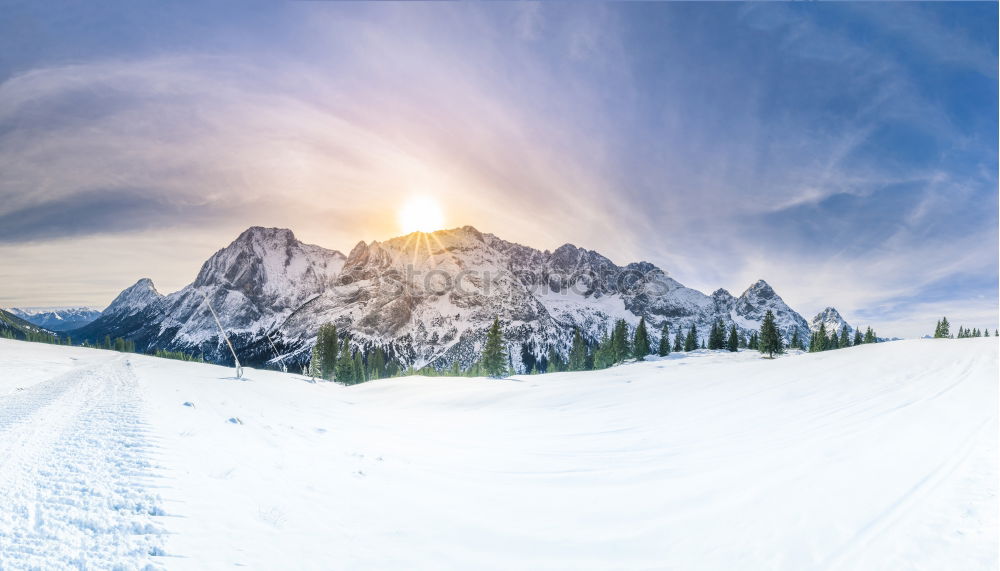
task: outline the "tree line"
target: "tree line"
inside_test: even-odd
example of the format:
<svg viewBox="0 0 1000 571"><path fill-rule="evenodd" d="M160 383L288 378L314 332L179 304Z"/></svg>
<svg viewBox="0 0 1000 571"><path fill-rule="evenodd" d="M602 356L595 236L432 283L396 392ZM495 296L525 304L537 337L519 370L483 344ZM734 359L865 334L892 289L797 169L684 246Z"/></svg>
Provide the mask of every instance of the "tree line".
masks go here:
<svg viewBox="0 0 1000 571"><path fill-rule="evenodd" d="M950 324L946 316L937 322L934 333L933 338L961 338L984 337L991 337L987 327L980 331L978 328L968 329L960 325L957 334L952 334L950 330ZM1000 330L995 329L994 336L1000 337Z"/></svg>
<svg viewBox="0 0 1000 571"><path fill-rule="evenodd" d="M871 327L867 328L863 335L859 329L855 329L853 339L846 324L842 326L840 332L834 331L828 334L824 323L820 325L819 330L811 336L808 350L811 352L816 352L839 349L857 345L879 342L877 335Z"/></svg>

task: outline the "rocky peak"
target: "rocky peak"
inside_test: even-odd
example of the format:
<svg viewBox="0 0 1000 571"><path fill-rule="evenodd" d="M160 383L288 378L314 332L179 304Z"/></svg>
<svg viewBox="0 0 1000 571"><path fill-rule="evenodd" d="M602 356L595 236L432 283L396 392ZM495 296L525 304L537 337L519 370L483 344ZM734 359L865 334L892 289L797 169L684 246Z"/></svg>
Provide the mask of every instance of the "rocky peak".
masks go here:
<svg viewBox="0 0 1000 571"><path fill-rule="evenodd" d="M118 315L132 313L145 307L151 303L164 297L156 290L151 278L142 278L133 285L127 288L120 293L102 313L102 315Z"/></svg>

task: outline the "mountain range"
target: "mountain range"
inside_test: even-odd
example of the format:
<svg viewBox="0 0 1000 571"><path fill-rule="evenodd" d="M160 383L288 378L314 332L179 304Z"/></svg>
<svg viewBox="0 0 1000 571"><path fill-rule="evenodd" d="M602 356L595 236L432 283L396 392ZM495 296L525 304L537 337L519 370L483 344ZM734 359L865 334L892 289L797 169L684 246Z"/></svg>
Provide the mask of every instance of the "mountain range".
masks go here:
<svg viewBox="0 0 1000 571"><path fill-rule="evenodd" d="M69 308L8 308L10 313L26 321L50 331L58 332L71 330L84 326L100 317L102 311L86 307L71 307Z"/></svg>
<svg viewBox="0 0 1000 571"><path fill-rule="evenodd" d="M709 295L682 285L652 263L640 262L619 266L597 252L566 244L550 252L529 248L467 226L430 233L418 232L384 241L360 242L347 254L303 243L288 229L252 227L210 257L191 284L167 296L158 292L150 279L144 278L120 293L95 321L69 333L76 339L100 340L107 336L132 339L139 350L167 349L197 354L216 362L232 362L205 301L212 305L244 364L274 364L278 357L295 366L306 362L320 324L332 322L360 348L381 347L405 365L444 367L456 360L466 367L478 357L486 331L496 317L500 320L515 368L519 366L522 349L541 356L552 346L565 355L576 328L591 342L600 339L619 318L634 326L644 317L655 344L665 322L671 336L695 326L702 340L718 319L747 335L758 329L766 311L771 310L787 344L795 332L805 344L811 332L810 324L761 279L736 296L721 288Z"/></svg>

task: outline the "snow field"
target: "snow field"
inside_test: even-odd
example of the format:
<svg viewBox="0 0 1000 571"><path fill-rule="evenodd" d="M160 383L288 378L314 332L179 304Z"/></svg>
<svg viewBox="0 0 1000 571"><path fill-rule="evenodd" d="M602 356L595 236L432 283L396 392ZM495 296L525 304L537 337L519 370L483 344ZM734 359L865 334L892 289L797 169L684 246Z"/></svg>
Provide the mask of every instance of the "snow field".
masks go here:
<svg viewBox="0 0 1000 571"><path fill-rule="evenodd" d="M997 565L997 344L991 339L901 341L763 361L756 353L695 352L593 372L522 376L506 380L407 377L345 387L267 371L248 371L244 382L224 367L0 340L0 475L17 480L15 496L0 496L0 560L4 569L37 566L29 552L46 544L31 535L31 505L86 501L101 524L61 526L58 510L49 510L46 538L78 537L54 557L92 557L91 568L116 559L126 569L148 564L175 569L221 568L374 569L994 569ZM78 489L54 486L38 472L53 466L52 475L108 490L113 502L94 502ZM71 435L66 429L27 430L53 418L44 411L91 419L66 421L80 435L73 448L57 444ZM29 446L7 447L9 433L32 439ZM112 555L97 561L94 546Z"/></svg>

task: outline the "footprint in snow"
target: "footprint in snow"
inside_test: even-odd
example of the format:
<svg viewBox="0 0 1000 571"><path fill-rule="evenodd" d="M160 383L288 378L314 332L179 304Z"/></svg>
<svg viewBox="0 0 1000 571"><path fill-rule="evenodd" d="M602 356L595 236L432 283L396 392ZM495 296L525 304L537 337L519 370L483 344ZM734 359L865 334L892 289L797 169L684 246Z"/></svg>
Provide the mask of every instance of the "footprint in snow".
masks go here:
<svg viewBox="0 0 1000 571"><path fill-rule="evenodd" d="M238 424L242 425L243 424L241 420L237 417L232 417L228 419L228 422L234 424Z"/></svg>
<svg viewBox="0 0 1000 571"><path fill-rule="evenodd" d="M187 401L183 403L183 406L188 407L195 408L195 406L192 402L188 401Z"/></svg>

